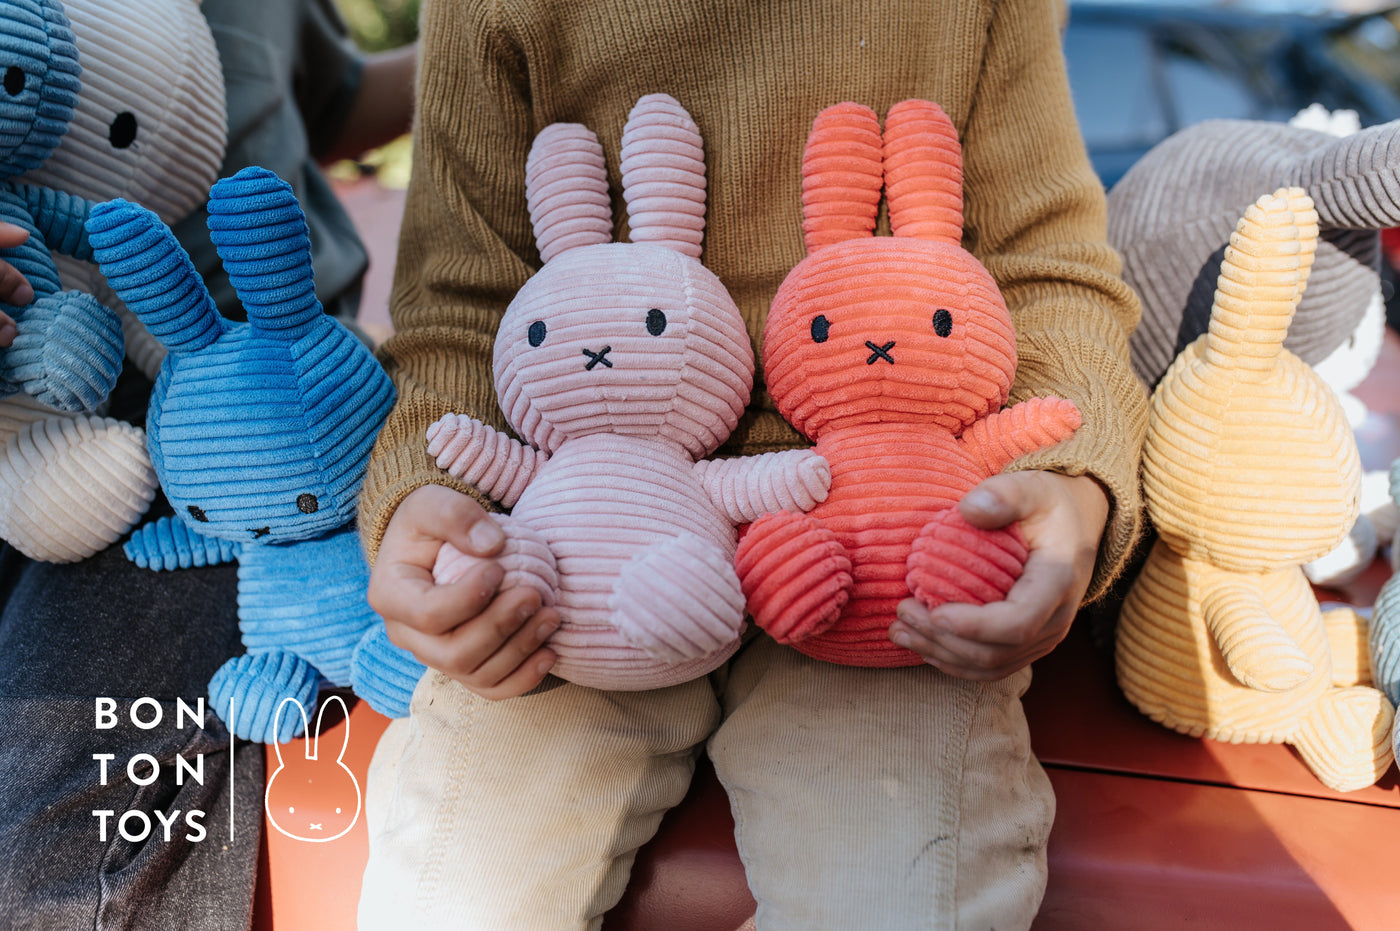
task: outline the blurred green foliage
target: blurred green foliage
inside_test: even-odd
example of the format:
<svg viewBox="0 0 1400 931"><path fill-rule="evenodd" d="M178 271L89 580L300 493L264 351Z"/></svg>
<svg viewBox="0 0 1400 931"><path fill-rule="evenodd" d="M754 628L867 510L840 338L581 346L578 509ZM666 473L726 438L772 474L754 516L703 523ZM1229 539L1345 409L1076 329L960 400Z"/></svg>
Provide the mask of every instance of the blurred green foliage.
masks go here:
<svg viewBox="0 0 1400 931"><path fill-rule="evenodd" d="M420 0L335 0L336 4L352 35L358 46L369 53L398 47L414 40L417 35L417 24Z"/></svg>
<svg viewBox="0 0 1400 931"><path fill-rule="evenodd" d="M420 0L333 0L359 49L371 53L396 48L416 39ZM364 154L355 160L344 160L329 167L329 174L333 179L349 182L372 174L383 187L402 189L406 187L410 173L411 153L411 139L406 135L398 140Z"/></svg>

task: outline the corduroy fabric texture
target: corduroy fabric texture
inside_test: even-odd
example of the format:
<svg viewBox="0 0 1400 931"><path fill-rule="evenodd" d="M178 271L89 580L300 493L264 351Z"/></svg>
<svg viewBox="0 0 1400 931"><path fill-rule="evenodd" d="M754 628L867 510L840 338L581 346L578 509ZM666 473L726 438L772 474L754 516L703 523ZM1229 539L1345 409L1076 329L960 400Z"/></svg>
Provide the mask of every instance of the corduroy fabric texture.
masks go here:
<svg viewBox="0 0 1400 931"><path fill-rule="evenodd" d="M1308 284L1284 346L1308 364L1320 363L1354 332L1378 286L1378 229L1400 224L1400 121L1339 137L1303 127L1265 121L1215 120L1187 127L1156 146L1129 170L1108 195L1110 242L1122 252L1124 278L1142 296L1142 320L1131 339L1133 368L1150 389L1156 385L1178 353L1207 330L1222 254L1238 219L1257 198L1281 187L1300 186L1314 198L1321 235Z"/></svg>
<svg viewBox="0 0 1400 931"><path fill-rule="evenodd" d="M366 602L368 571L353 524L357 495L373 438L394 397L386 374L356 337L325 314L315 296L306 222L289 185L264 169L250 168L215 184L209 197L209 231L250 319L242 325L221 318L193 266L168 228L150 211L119 200L96 206L88 222L96 259L112 287L169 351L150 399L146 430L151 458L180 524L166 522L140 531L125 546L130 559L155 569L239 560L239 620L247 655L230 660L210 681L210 700L238 736L267 742L290 740L300 717L275 714L283 698L309 702L320 679L355 685L355 648L382 624ZM376 707L385 714L402 714L422 666L397 686L398 703ZM377 676L383 665L373 663L366 675ZM393 694L376 682L374 695Z"/></svg>
<svg viewBox="0 0 1400 931"><path fill-rule="evenodd" d="M47 158L16 167L26 172L15 189L42 238L35 256L6 256L26 270L41 293L63 289L95 297L64 297L61 311L72 318L49 324L63 341L79 347L88 364L102 360L67 396L39 395L51 405L43 414L21 394L0 400L1 471L10 492L0 535L31 558L65 563L85 558L121 537L149 506L157 485L141 432L123 424L53 409L88 409L102 400L119 370L122 345L152 378L164 352L113 295L90 260L83 224L90 201L123 196L152 206L169 222L203 201L224 150L225 110L220 63L207 22L193 0L70 0L62 6L47 3L50 25L72 26L63 41L54 43L45 91L51 99L37 108L58 113L53 95L59 87L72 98ZM30 320L26 352L37 359L22 371L72 368L44 338L44 310ZM0 41L10 45L32 36L29 4L7 4L0 20ZM0 101L0 137L32 118L31 89ZM33 75L41 73L36 65L15 68ZM41 421L21 434L19 423Z"/></svg>
<svg viewBox="0 0 1400 931"><path fill-rule="evenodd" d="M755 621L776 639L819 659L860 666L909 666L924 658L892 643L886 635L899 601L912 595L931 608L951 600L980 604L1003 599L1020 574L1028 553L1017 532L985 532L947 514L966 492L1019 457L1067 439L1082 422L1073 402L1038 397L1004 409L1016 367L1015 333L995 281L962 246L962 159L956 132L940 106L914 99L891 107L883 130L874 111L853 102L832 106L816 117L803 161L804 231L809 254L782 282L767 319L762 355L770 392L782 414L809 439L832 468L831 494L806 515L761 518L748 528L738 550L738 571ZM894 235L873 237L882 178Z"/></svg>
<svg viewBox="0 0 1400 931"><path fill-rule="evenodd" d="M83 87L71 126L50 160L24 177L28 182L62 188L94 201L124 198L150 209L171 225L203 204L225 153L227 119L223 72L212 32L196 0L64 0L81 59ZM58 259L58 264L67 286L92 293L121 316L127 355L153 382L165 351L106 288L94 268Z"/></svg>
<svg viewBox="0 0 1400 931"><path fill-rule="evenodd" d="M1372 784L1390 767L1392 706L1385 696L1334 666L1329 639L1346 640L1345 632L1329 632L1329 625L1357 625L1350 611L1325 619L1300 566L1338 543L1357 514L1360 467L1356 444L1335 397L1316 374L1282 345L1313 264L1318 222L1311 199L1298 187L1266 195L1244 213L1225 253L1208 331L1178 358L1153 395L1142 473L1149 514L1160 538L1123 605L1117 632L1117 678L1128 697L1144 714L1180 732L1234 742L1285 742L1293 745L1322 782L1343 792Z"/></svg>
<svg viewBox="0 0 1400 931"><path fill-rule="evenodd" d="M755 518L754 503L806 511L825 496L830 477L824 462L809 450L729 460L718 471L695 460L713 452L734 429L749 397L754 364L742 317L721 283L699 263L705 212L705 159L699 131L676 99L657 93L638 100L622 133L622 174L633 242L614 244L602 147L586 126L559 123L540 132L527 160L526 200L546 262L505 310L494 346L494 380L508 423L529 447L474 419L449 414L429 427L426 446L439 465L513 510L501 523L509 542L500 559L508 584L527 584L561 612L561 625L549 641L558 656L553 674L585 686L634 690L674 685L711 671L737 649L745 602L733 564L739 523ZM444 543L433 575L450 583L478 561Z"/></svg>
<svg viewBox="0 0 1400 931"><path fill-rule="evenodd" d="M425 427L452 409L505 429L488 372L494 338L506 304L540 264L526 214L523 167L533 136L549 124L574 121L616 139L636 98L660 88L683 102L696 119L711 155L704 261L732 294L756 346L776 287L803 255L799 166L803 142L817 112L834 103L855 98L881 112L909 96L937 100L950 115L963 144L967 187L965 242L1002 289L1015 326L1020 365L1010 400L1042 395L1068 398L1082 411L1086 424L1069 442L1018 461L1017 466L1093 474L1109 492L1112 509L1090 595L1097 595L1118 572L1139 527L1138 455L1147 401L1127 362L1127 337L1139 313L1135 295L1118 279L1119 257L1106 245L1103 195L1076 133L1053 4L1034 2L928 2L924 0L777 0L767 3L613 0L585 5L549 0L515 0L491 4L438 0L425 6L415 138L416 169L410 184L391 307L397 333L380 351L401 396L383 431L366 480L360 525L371 557L399 500L427 482L476 491L437 470L421 444ZM760 381L749 409L721 453L748 454L792 448L803 443L777 412ZM620 156L604 152L614 202L620 189ZM626 227L615 210L614 236L621 239Z"/></svg>
<svg viewBox="0 0 1400 931"><path fill-rule="evenodd" d="M1395 573L1386 582L1378 593L1368 627L1368 639L1370 670L1376 687L1384 692L1393 704L1400 703L1400 573ZM1393 501L1400 506L1400 459L1389 469L1389 489ZM1392 751L1400 751L1400 724L1392 728ZM1397 551L1392 539L1392 559Z"/></svg>
<svg viewBox="0 0 1400 931"><path fill-rule="evenodd" d="M63 7L55 0L16 0L6 5L0 45L5 55L4 96L0 101L0 170L9 178L33 169L49 157L70 124L78 98L80 68L76 41Z"/></svg>

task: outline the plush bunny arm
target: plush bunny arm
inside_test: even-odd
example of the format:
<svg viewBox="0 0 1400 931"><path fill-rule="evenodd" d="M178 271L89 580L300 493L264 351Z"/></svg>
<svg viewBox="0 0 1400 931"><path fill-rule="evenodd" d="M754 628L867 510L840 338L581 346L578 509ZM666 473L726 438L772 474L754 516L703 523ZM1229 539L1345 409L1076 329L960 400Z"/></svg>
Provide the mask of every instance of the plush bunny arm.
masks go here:
<svg viewBox="0 0 1400 931"><path fill-rule="evenodd" d="M999 473L1013 460L1028 453L1047 448L1071 436L1082 423L1080 412L1074 403L1063 399L1036 397L995 412L972 425L959 439L968 452L984 465L988 476Z"/></svg>
<svg viewBox="0 0 1400 931"><path fill-rule="evenodd" d="M24 202L36 229L43 235L46 244L52 251L86 261L92 260L92 251L85 225L94 203L74 195L44 187L12 183L7 184Z"/></svg>
<svg viewBox="0 0 1400 931"><path fill-rule="evenodd" d="M711 501L735 523L751 523L763 514L779 511L806 512L826 498L831 482L830 468L826 459L809 449L766 453L755 456L715 460L701 460L694 465L694 472Z"/></svg>
<svg viewBox="0 0 1400 931"><path fill-rule="evenodd" d="M1238 576L1221 575L1207 581L1202 607L1205 623L1232 674L1248 687L1267 692L1283 691L1297 686L1312 674L1314 667L1297 643L1270 615L1259 589Z"/></svg>
<svg viewBox="0 0 1400 931"><path fill-rule="evenodd" d="M201 535L182 522L169 516L163 516L154 522L145 524L134 533L122 549L127 558L142 568L168 570L217 565L238 559L240 544L225 540Z"/></svg>
<svg viewBox="0 0 1400 931"><path fill-rule="evenodd" d="M454 476L476 487L489 497L507 507L512 507L548 456L471 417L449 413L431 425L427 430L428 452L436 458L437 465Z"/></svg>

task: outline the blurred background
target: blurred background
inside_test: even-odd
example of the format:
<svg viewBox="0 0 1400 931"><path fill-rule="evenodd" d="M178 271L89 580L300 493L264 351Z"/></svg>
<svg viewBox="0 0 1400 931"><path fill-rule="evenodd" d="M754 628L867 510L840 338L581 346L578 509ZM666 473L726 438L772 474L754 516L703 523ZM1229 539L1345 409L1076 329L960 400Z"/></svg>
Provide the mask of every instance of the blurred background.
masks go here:
<svg viewBox="0 0 1400 931"><path fill-rule="evenodd" d="M406 45L416 39L420 0L334 0L357 46L367 52L378 52ZM339 163L330 169L333 179L348 182L365 175L373 175L380 184L391 189L400 190L406 187L409 174L410 150L408 138L404 137L394 143L364 154L354 160Z"/></svg>

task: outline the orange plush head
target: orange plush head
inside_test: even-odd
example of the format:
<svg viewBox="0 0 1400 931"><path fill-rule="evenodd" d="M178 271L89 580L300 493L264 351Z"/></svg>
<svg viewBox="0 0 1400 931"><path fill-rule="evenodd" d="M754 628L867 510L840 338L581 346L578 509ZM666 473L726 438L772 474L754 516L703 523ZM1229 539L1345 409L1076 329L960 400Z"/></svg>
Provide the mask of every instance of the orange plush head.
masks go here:
<svg viewBox="0 0 1400 931"><path fill-rule="evenodd" d="M826 429L890 422L935 424L954 434L1005 404L1016 365L1015 336L1005 303L988 271L962 247L962 153L953 124L939 106L928 101L908 100L890 109L883 134L874 111L852 102L832 106L817 116L803 156L803 226L807 257L786 277L769 310L762 355L768 387L783 416L814 440ZM882 186L886 194L893 237L874 237Z"/></svg>

